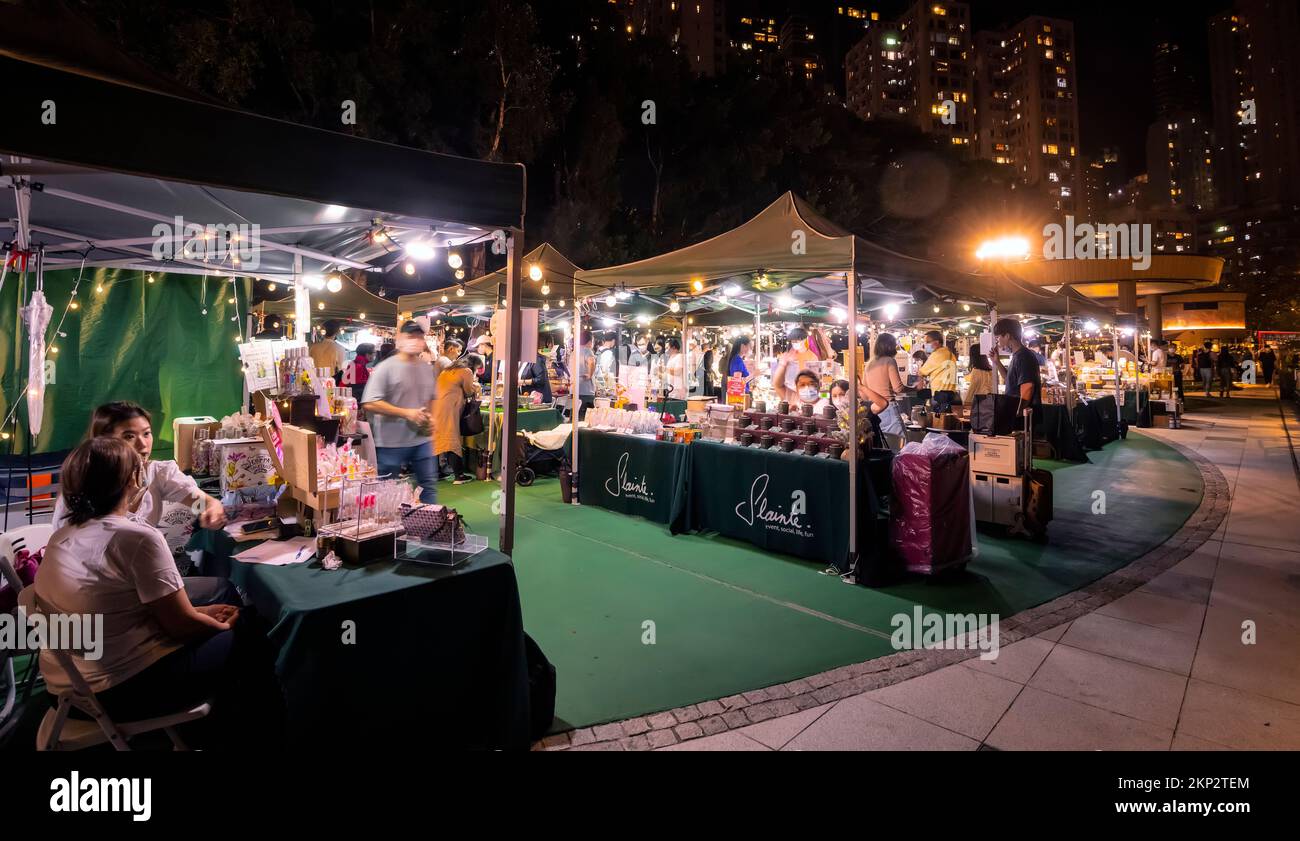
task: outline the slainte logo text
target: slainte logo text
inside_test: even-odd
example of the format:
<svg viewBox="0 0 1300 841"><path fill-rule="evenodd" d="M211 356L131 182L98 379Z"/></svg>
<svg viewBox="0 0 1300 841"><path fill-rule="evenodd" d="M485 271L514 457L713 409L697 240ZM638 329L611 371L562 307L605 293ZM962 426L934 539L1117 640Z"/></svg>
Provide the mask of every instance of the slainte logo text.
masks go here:
<svg viewBox="0 0 1300 841"><path fill-rule="evenodd" d="M648 486L648 480L643 474L638 482L630 480L627 475L627 466L631 455L625 452L621 455L617 464L616 475L605 481L605 489L612 496L634 499L654 504L655 499Z"/></svg>
<svg viewBox="0 0 1300 841"><path fill-rule="evenodd" d="M801 490L792 491L790 511L786 512L775 506L770 507L766 495L770 479L769 474L760 474L752 483L749 498L735 506L735 514L751 526L760 521L767 528L804 537L813 537L812 528L802 523L800 516L807 513L806 493Z"/></svg>

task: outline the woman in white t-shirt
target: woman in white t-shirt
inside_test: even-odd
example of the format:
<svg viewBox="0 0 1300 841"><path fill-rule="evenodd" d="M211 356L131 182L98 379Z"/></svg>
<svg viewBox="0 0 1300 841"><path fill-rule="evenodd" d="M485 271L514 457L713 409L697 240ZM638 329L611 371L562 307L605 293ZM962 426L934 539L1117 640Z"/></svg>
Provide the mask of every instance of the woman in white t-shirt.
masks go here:
<svg viewBox="0 0 1300 841"><path fill-rule="evenodd" d="M200 527L216 529L226 524L224 509L219 500L201 491L195 481L184 473L173 460L154 461L150 458L153 442L150 414L142 406L126 401L116 401L96 407L88 437L115 437L126 441L139 456L143 464L144 481L136 496L129 502L128 517L158 529L165 502L196 505ZM56 503L52 524L56 529L65 524L69 510L61 494Z"/></svg>
<svg viewBox="0 0 1300 841"><path fill-rule="evenodd" d="M83 443L64 461L61 476L67 523L51 536L32 587L20 594L20 603L50 614L102 616L102 630L86 651L70 652L74 665L113 720L140 720L173 711L208 698L215 698L211 728L227 722L234 732L244 725L249 690L259 683L249 678L248 642L236 650L233 629L241 609L225 604L195 607L187 596L183 582L160 531L129 517L131 500L142 488L144 465L131 445L120 439L100 435ZM50 691L57 696L71 691L71 679L48 649L40 654L41 670ZM274 697L270 718L275 719Z"/></svg>

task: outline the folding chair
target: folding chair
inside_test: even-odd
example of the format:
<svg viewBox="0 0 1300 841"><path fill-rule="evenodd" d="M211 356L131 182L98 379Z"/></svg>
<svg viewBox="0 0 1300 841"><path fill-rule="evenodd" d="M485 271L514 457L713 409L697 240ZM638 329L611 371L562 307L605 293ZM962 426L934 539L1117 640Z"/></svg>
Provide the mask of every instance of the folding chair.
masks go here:
<svg viewBox="0 0 1300 841"><path fill-rule="evenodd" d="M24 549L32 553L44 548L54 530L50 525L38 524L20 527L0 535L0 575L16 593L21 594L24 588L13 564L17 552ZM5 694L3 705L0 709L0 738L17 722L18 687L14 665L14 654L6 649L0 651L0 679L4 680ZM22 697L24 704L30 696L35 683L37 669L34 661L29 663L27 674L23 689Z"/></svg>
<svg viewBox="0 0 1300 841"><path fill-rule="evenodd" d="M56 707L46 712L38 729L37 751L79 750L108 742L118 751L130 751L129 740L140 735L162 730L167 734L175 750L188 750L175 728L179 725L205 717L211 712L211 705L206 701L164 716L130 722L116 723L107 714L79 671L70 653L60 648L48 648L49 652L58 662L69 678L73 688L57 697ZM34 588L29 588L20 594L20 602L29 614L51 612L35 593ZM74 709L90 715L90 721L69 717Z"/></svg>

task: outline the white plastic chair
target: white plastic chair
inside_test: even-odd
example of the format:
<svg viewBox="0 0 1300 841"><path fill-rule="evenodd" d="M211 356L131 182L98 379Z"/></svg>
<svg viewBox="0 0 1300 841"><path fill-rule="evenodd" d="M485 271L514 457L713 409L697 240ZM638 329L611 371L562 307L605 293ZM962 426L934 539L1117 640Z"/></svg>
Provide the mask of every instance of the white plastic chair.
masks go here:
<svg viewBox="0 0 1300 841"><path fill-rule="evenodd" d="M207 701L164 716L118 724L110 718L80 673L70 653L63 649L49 648L49 653L56 658L72 685L71 690L57 696L56 707L46 712L38 729L37 751L79 750L108 742L118 751L130 751L129 739L147 733L163 730L170 739L175 750L188 750L175 728L179 725L205 717L212 709ZM33 587L20 594L21 605L30 613L50 613L49 608L37 597ZM73 708L91 716L92 721L70 718Z"/></svg>
<svg viewBox="0 0 1300 841"><path fill-rule="evenodd" d="M54 530L50 524L37 524L19 527L0 535L0 575L16 593L22 594L23 587L13 564L17 552L24 549L33 553L45 547ZM0 654L0 671L5 687L4 703L0 708L0 736L8 731L17 720L13 718L17 703L17 684L12 653L4 649ZM29 666L29 677L24 695L28 696L34 683L35 663Z"/></svg>

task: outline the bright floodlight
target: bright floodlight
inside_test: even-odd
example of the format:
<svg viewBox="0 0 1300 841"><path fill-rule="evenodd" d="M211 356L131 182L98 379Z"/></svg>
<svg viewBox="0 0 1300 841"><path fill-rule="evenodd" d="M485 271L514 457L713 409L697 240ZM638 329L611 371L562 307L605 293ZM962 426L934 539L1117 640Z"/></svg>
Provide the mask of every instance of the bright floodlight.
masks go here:
<svg viewBox="0 0 1300 841"><path fill-rule="evenodd" d="M616 306L617 302L617 298L615 294L611 293L605 299L605 303L607 307L612 308Z"/></svg>
<svg viewBox="0 0 1300 841"><path fill-rule="evenodd" d="M325 280L319 275L310 274L302 276L302 282L310 288L318 290L324 288L325 288Z"/></svg>
<svg viewBox="0 0 1300 841"><path fill-rule="evenodd" d="M837 306L832 308L832 313L837 320L842 321L846 320L847 314L845 309Z"/></svg>
<svg viewBox="0 0 1300 841"><path fill-rule="evenodd" d="M1098 323L1093 320L1088 320L1084 325L1085 330L1091 332L1095 332L1098 328Z"/></svg>
<svg viewBox="0 0 1300 841"><path fill-rule="evenodd" d="M405 253L409 258L420 261L427 261L432 259L435 255L435 250L430 244L422 240L415 240L405 245Z"/></svg>
<svg viewBox="0 0 1300 841"><path fill-rule="evenodd" d="M785 294L778 299L779 306L784 309L790 309L794 307L796 302L792 296Z"/></svg>
<svg viewBox="0 0 1300 841"><path fill-rule="evenodd" d="M899 310L899 306L893 303L889 303L882 309L886 319L892 321L898 316Z"/></svg>
<svg viewBox="0 0 1300 841"><path fill-rule="evenodd" d="M1023 237L1008 236L985 241L976 251L976 257L981 260L990 259L1006 259L1027 258L1029 254L1029 241Z"/></svg>
<svg viewBox="0 0 1300 841"><path fill-rule="evenodd" d="M529 267L529 278L535 282L542 280L543 272L541 266L535 263Z"/></svg>
<svg viewBox="0 0 1300 841"><path fill-rule="evenodd" d="M671 312L676 313L680 311L680 305L675 299L669 303L669 308Z"/></svg>
<svg viewBox="0 0 1300 841"><path fill-rule="evenodd" d="M606 317L602 319L602 325L606 327L615 327L618 323L616 319Z"/></svg>

